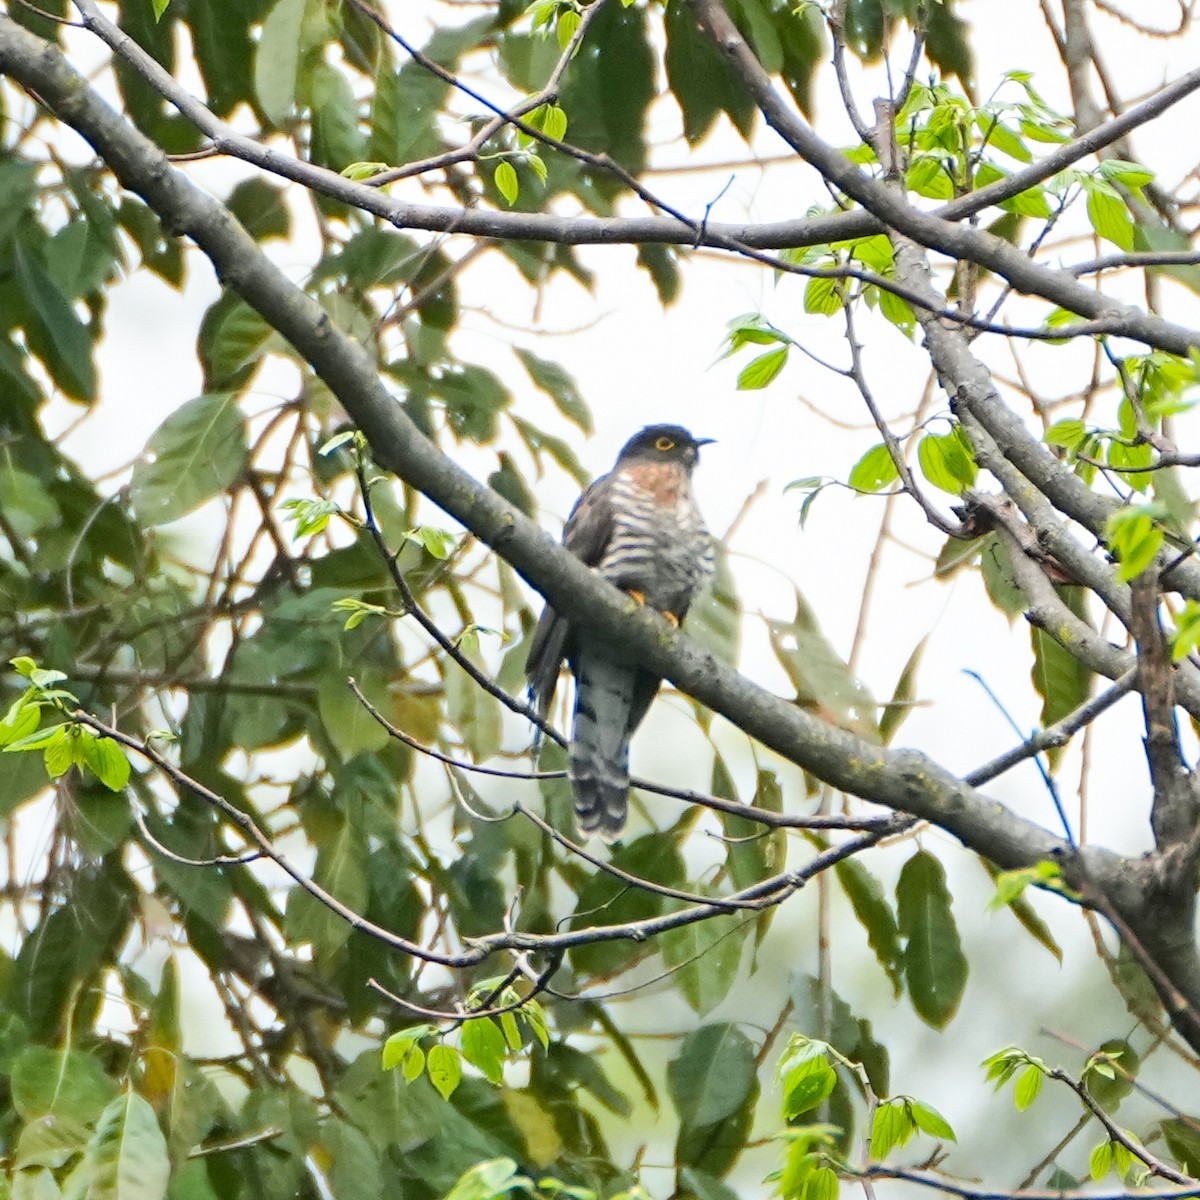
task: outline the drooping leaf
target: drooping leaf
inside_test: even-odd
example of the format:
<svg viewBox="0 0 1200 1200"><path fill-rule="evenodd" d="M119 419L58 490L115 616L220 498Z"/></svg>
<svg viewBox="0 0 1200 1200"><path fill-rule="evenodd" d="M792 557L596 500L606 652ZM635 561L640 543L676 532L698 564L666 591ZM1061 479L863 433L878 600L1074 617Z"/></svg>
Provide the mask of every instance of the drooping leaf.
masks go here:
<svg viewBox="0 0 1200 1200"><path fill-rule="evenodd" d="M729 1024L710 1024L693 1031L682 1042L677 1057L668 1065L668 1086L684 1132L711 1126L731 1116L750 1096L757 1078L753 1048L747 1038L736 1026Z"/></svg>
<svg viewBox="0 0 1200 1200"><path fill-rule="evenodd" d="M902 987L903 955L897 921L878 881L857 858L847 858L837 863L835 869L838 880L850 901L856 917L867 933L868 942L878 961L892 983L895 994L899 997Z"/></svg>
<svg viewBox="0 0 1200 1200"><path fill-rule="evenodd" d="M943 1028L956 1014L966 984L968 967L951 908L951 897L946 884L944 869L934 856L925 851L918 851L906 862L897 885L897 913L899 932L906 939L903 954L904 972L914 1009L920 1017L935 1028Z"/></svg>
<svg viewBox="0 0 1200 1200"><path fill-rule="evenodd" d="M1042 698L1041 723L1043 728L1051 726L1086 702L1091 689L1092 672L1041 629L1030 627L1034 658L1032 677L1034 688ZM1059 588L1059 595L1067 606L1083 621L1090 624L1085 593L1080 587ZM1065 747L1059 746L1045 751L1052 771L1061 760Z"/></svg>
<svg viewBox="0 0 1200 1200"><path fill-rule="evenodd" d="M147 443L148 457L135 464L131 485L131 497L140 519L153 526L178 519L236 482L244 467L247 449L245 428L236 396L226 393L203 395L187 402L163 422Z"/></svg>

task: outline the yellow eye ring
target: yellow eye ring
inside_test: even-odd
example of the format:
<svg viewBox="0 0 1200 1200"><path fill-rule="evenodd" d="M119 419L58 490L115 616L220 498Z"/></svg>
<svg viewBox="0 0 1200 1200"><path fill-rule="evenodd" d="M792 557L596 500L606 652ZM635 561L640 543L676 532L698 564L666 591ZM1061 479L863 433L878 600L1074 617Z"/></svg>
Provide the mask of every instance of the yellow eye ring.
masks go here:
<svg viewBox="0 0 1200 1200"><path fill-rule="evenodd" d="M662 436L656 440L655 447L661 452L667 452L675 448L676 444L670 437Z"/></svg>

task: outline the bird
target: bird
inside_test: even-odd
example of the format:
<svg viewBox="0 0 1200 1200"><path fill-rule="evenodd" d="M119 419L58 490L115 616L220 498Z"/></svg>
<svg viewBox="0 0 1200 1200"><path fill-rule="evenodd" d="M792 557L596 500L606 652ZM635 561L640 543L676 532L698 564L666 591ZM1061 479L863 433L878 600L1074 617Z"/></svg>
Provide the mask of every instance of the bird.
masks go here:
<svg viewBox="0 0 1200 1200"><path fill-rule="evenodd" d="M569 515L563 534L564 546L604 578L679 627L714 566L714 544L693 498L692 475L700 448L715 439L697 438L680 425L658 424L646 426L625 443L611 471L595 480L581 495ZM615 646L578 628L546 605L535 629L525 669L532 699L543 719L548 714L565 657L575 678L575 702L568 761L577 825L583 834L597 834L609 844L621 838L628 808L630 742L659 688L662 679Z"/></svg>

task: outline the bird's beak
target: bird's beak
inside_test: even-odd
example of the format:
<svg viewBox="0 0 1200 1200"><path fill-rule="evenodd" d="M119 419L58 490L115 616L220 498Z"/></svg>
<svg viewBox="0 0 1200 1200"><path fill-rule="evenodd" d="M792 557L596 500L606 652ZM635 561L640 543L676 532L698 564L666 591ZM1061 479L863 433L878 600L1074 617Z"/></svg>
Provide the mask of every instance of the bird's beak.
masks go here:
<svg viewBox="0 0 1200 1200"><path fill-rule="evenodd" d="M715 443L717 439L707 438L697 438L692 442L696 448L709 444Z"/></svg>

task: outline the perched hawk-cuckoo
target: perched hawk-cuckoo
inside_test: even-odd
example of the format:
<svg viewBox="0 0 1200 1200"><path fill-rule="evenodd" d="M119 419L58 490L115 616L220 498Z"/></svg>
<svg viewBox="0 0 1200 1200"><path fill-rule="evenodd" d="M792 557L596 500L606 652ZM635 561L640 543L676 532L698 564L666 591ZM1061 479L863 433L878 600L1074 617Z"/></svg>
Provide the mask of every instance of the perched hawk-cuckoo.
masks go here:
<svg viewBox="0 0 1200 1200"><path fill-rule="evenodd" d="M612 470L589 486L571 512L564 531L564 546L611 582L678 625L713 568L713 544L692 496L691 478L700 447L713 439L697 439L679 425L648 425L625 444ZM662 680L609 643L587 637L547 606L535 630L526 671L540 713L548 712L565 656L576 679L574 720L569 755L569 768L579 829L610 842L618 839L626 822L629 782L629 745Z"/></svg>

